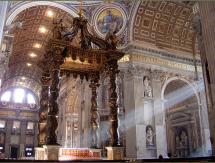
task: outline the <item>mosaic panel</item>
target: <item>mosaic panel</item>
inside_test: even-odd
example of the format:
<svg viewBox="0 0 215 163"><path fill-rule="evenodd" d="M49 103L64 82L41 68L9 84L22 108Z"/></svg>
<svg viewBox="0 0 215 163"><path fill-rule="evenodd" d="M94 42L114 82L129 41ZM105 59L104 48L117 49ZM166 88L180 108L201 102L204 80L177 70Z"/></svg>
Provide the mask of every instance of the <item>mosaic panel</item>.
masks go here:
<svg viewBox="0 0 215 163"><path fill-rule="evenodd" d="M96 16L95 17L95 30L100 36L104 36L108 33L116 33L117 35L122 32L125 26L125 16L121 9L119 9L116 7L104 7L100 9L99 10Z"/></svg>

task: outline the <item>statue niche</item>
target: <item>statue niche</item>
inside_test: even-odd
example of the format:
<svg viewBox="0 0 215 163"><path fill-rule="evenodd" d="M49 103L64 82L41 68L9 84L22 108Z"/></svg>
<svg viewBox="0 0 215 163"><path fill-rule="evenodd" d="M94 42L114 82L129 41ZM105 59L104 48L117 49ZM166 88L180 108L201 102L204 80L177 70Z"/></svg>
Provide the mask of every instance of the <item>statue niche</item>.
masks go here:
<svg viewBox="0 0 215 163"><path fill-rule="evenodd" d="M145 76L143 79L144 93L144 97L148 97L151 98L152 96L152 91L151 82L148 76Z"/></svg>

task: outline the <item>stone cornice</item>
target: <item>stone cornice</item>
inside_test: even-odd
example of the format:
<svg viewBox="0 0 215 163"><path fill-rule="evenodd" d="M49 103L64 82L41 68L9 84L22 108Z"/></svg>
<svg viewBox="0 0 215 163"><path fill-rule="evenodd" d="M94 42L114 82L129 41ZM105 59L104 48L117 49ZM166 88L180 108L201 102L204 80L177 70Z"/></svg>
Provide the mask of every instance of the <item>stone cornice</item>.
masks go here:
<svg viewBox="0 0 215 163"><path fill-rule="evenodd" d="M127 47L123 49L123 52L133 54L143 54L152 56L162 58L160 59L164 59L177 62L180 63L190 64L192 65L194 63L192 54L188 54L190 55L188 57L182 56L177 55L177 53L173 54L172 52L167 52L161 51L148 47L143 46L137 43L130 43ZM197 64L200 65L201 63L200 59L198 57L197 59Z"/></svg>

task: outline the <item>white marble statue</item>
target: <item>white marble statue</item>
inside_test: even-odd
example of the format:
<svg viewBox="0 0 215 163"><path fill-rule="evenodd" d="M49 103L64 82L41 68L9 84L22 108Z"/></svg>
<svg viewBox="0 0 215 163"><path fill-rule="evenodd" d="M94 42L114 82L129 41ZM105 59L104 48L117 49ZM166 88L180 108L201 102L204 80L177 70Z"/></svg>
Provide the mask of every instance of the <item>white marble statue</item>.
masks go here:
<svg viewBox="0 0 215 163"><path fill-rule="evenodd" d="M154 134L153 130L151 126L147 126L146 129L146 142L147 146L154 146L154 139L153 141Z"/></svg>
<svg viewBox="0 0 215 163"><path fill-rule="evenodd" d="M152 97L152 87L150 85L150 81L148 76L146 76L143 78L144 90L144 97Z"/></svg>

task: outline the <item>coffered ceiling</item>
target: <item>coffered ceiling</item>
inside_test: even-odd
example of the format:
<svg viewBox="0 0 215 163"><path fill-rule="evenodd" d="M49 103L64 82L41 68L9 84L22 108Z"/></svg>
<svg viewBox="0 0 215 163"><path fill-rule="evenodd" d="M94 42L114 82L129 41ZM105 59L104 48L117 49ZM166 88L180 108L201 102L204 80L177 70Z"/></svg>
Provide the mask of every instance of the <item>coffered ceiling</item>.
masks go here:
<svg viewBox="0 0 215 163"><path fill-rule="evenodd" d="M141 1L136 14L134 22L133 33L133 40L137 42L144 42L150 44L155 47L160 49L180 51L180 52L185 54L192 55L192 37L193 39L192 20L193 16L192 12L191 3L187 1L188 2L172 1Z"/></svg>

